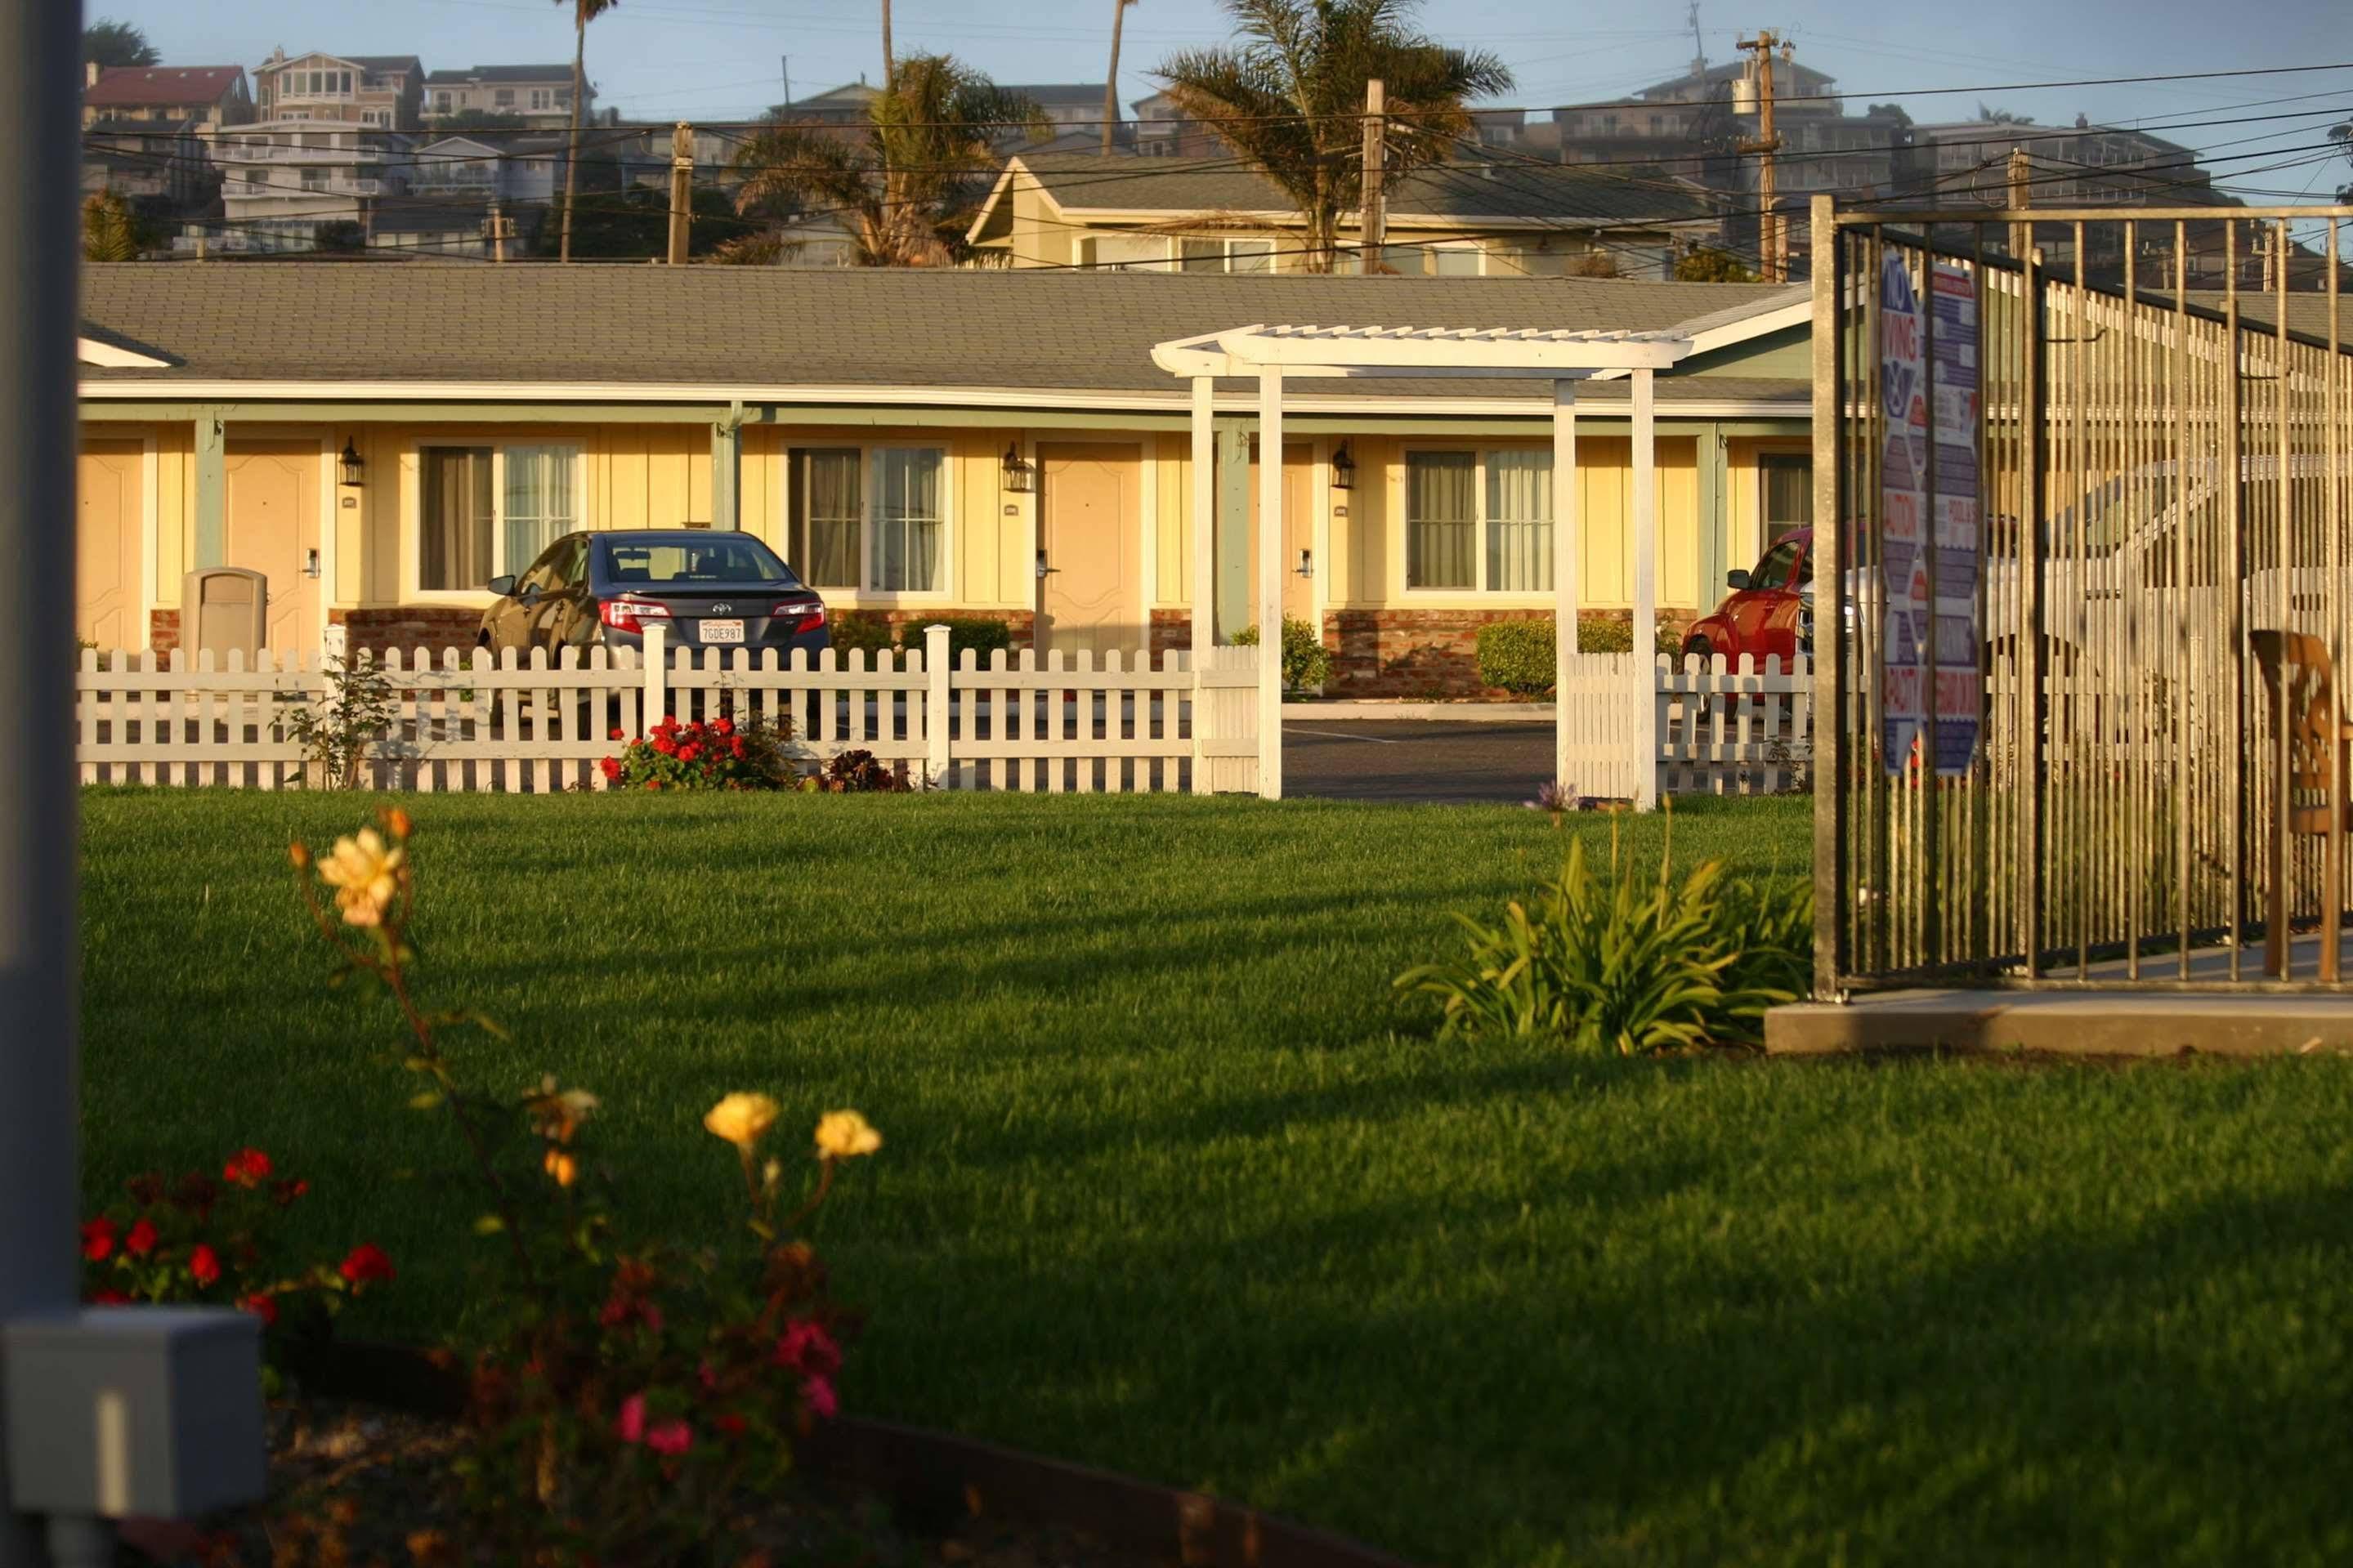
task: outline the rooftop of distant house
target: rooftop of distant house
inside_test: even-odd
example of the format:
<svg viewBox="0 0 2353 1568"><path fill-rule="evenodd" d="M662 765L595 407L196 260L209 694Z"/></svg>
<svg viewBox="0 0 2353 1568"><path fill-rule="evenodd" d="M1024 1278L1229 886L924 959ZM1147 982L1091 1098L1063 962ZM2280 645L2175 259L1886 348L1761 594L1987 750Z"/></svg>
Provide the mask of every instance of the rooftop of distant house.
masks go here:
<svg viewBox="0 0 2353 1568"><path fill-rule="evenodd" d="M244 68L234 66L192 66L115 67L102 68L97 81L84 89L83 100L87 106L124 108L211 103L234 91L243 79Z"/></svg>

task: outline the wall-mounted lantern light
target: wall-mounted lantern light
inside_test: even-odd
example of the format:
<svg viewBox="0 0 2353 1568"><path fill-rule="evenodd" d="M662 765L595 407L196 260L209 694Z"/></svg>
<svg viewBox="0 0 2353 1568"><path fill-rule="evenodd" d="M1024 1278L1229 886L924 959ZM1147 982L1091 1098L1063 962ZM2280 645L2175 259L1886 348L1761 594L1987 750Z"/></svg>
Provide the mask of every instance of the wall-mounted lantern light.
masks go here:
<svg viewBox="0 0 2353 1568"><path fill-rule="evenodd" d="M1345 439L1333 454L1330 464L1332 488L1340 490L1347 490L1353 488L1356 468L1349 443Z"/></svg>
<svg viewBox="0 0 2353 1568"><path fill-rule="evenodd" d="M1022 458L1016 444L1008 443L1002 462L1002 486L1008 493L1022 494L1034 492L1036 479L1035 467Z"/></svg>
<svg viewBox="0 0 2353 1568"><path fill-rule="evenodd" d="M364 484L364 461L348 437L340 457L341 479L343 485L358 489Z"/></svg>

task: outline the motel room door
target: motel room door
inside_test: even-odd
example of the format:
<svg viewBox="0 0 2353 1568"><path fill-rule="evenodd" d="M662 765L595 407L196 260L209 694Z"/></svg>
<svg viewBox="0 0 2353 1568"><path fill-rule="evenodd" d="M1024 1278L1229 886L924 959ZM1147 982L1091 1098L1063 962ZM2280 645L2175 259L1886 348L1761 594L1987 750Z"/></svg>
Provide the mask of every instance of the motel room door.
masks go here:
<svg viewBox="0 0 2353 1568"><path fill-rule="evenodd" d="M1312 548L1314 537L1313 478L1314 471L1312 443L1285 442L1283 451L1283 478L1282 601L1286 618L1314 619L1314 583L1298 574L1302 552ZM1258 465L1254 440L1250 479L1250 528L1248 557L1250 589L1247 619L1254 624L1258 607L1259 518Z"/></svg>
<svg viewBox="0 0 2353 1568"><path fill-rule="evenodd" d="M151 637L143 618L144 573L145 459L141 441L86 440L81 447L78 468L77 635L105 650L133 650L147 647Z"/></svg>
<svg viewBox="0 0 2353 1568"><path fill-rule="evenodd" d="M1040 584L1039 650L1140 651L1145 647L1141 609L1141 447L1133 444L1041 443L1036 451L1039 476L1039 545L1046 572Z"/></svg>
<svg viewBox="0 0 2353 1568"><path fill-rule="evenodd" d="M321 444L316 438L232 441L227 458L227 509L223 563L263 572L268 580L268 648L283 651L317 649L323 640L321 613Z"/></svg>

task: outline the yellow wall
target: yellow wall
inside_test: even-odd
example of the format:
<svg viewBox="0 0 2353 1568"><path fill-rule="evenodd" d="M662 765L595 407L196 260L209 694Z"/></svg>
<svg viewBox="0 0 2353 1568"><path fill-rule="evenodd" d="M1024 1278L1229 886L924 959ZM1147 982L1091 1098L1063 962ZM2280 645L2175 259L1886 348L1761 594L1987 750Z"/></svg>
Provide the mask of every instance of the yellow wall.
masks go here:
<svg viewBox="0 0 2353 1568"><path fill-rule="evenodd" d="M412 603L419 441L568 441L585 447L583 520L594 528L666 527L711 519L710 429L698 423L529 426L271 424L271 434L315 435L338 450L348 438L365 460L366 484L337 490L332 552L333 608ZM843 609L904 605L1024 612L1035 606L1035 496L1004 492L1000 459L1008 442L1029 450L1052 430L750 426L744 431L740 486L742 526L786 550L786 451L796 445L944 444L951 451L951 585L941 595L898 597L828 588L827 596ZM1406 447L1468 448L1477 442L1361 436L1351 440L1358 474L1355 489L1321 497L1331 510L1321 577L1327 607L1495 608L1544 603L1543 596L1410 592L1404 587L1402 456ZM1595 607L1630 603L1630 476L1627 438L1584 437L1578 446L1585 529L1581 598ZM1153 462L1152 607L1181 610L1191 599L1190 439L1178 433L1134 436ZM157 603L174 608L195 546L195 437L188 423L109 424L90 429L110 436L154 435L157 444ZM1699 604L1696 442L1668 437L1660 449L1659 603L1683 607ZM1743 564L1757 554L1757 450L1808 450L1804 437L1729 442L1729 560ZM432 595L438 603L488 603L486 595ZM1337 442L1316 437L1319 458ZM231 440L260 427L231 426Z"/></svg>

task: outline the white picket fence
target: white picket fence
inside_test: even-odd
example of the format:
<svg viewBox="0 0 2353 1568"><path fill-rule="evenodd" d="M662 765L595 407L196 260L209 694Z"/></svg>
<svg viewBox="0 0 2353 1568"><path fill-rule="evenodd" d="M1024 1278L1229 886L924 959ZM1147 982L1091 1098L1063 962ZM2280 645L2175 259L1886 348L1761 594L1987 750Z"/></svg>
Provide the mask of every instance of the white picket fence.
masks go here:
<svg viewBox="0 0 2353 1568"><path fill-rule="evenodd" d="M649 635L648 653L564 650L560 659L454 649L382 659L398 714L366 748L362 782L377 789L548 792L607 787L596 763L664 717L790 720L789 756L807 766L861 750L925 787L1050 792L1255 791L1256 649L1218 648L1197 672L1188 655L993 654L985 665L968 649L952 668L944 628L902 658L863 651L776 654L661 648L659 630ZM295 709L325 704L332 682L322 654L262 654L257 658L84 652L78 679L77 747L83 782L282 788L320 781L287 721Z"/></svg>
<svg viewBox="0 0 2353 1568"><path fill-rule="evenodd" d="M1605 798L1634 799L1642 768L1651 768L1656 794L1766 794L1802 787L1810 771L1810 663L1742 657L1735 666L1724 657L1644 659L1627 653L1576 655L1565 692L1570 722L1568 773L1563 782L1582 795ZM1648 701L1654 730L1645 731L1642 704ZM1651 679L1643 680L1643 664L1651 665ZM1657 745L1646 758L1652 732Z"/></svg>

